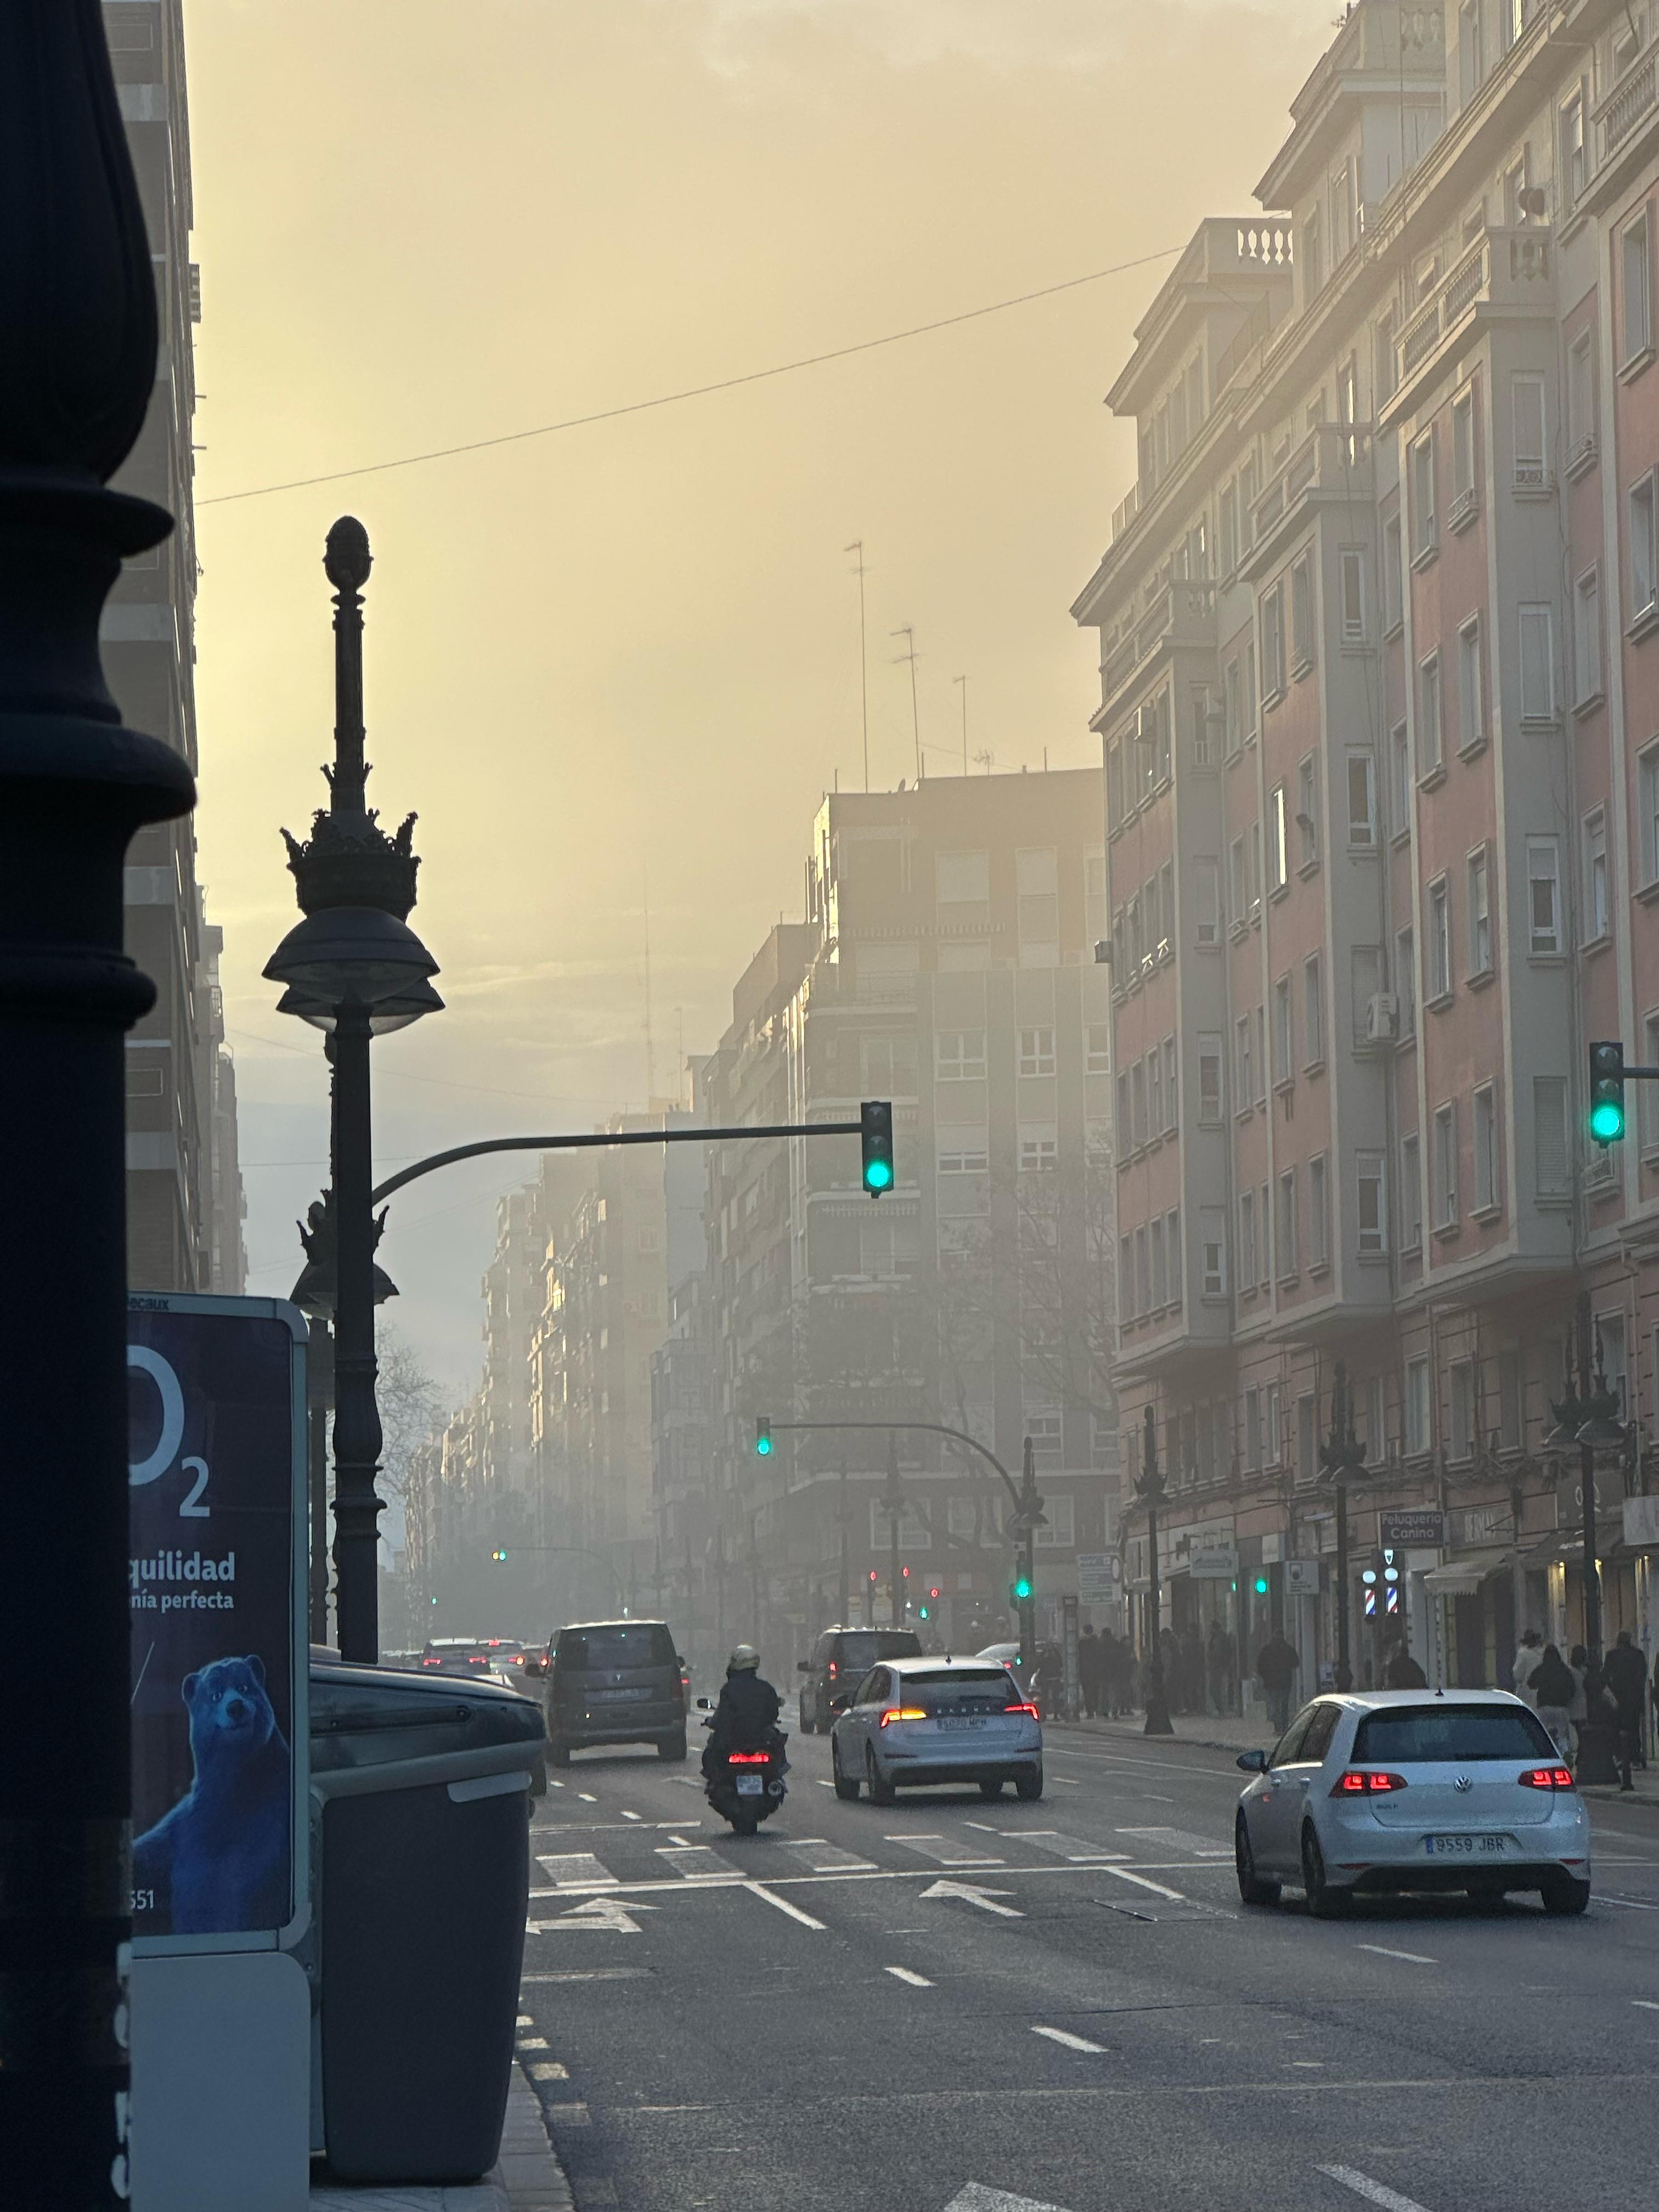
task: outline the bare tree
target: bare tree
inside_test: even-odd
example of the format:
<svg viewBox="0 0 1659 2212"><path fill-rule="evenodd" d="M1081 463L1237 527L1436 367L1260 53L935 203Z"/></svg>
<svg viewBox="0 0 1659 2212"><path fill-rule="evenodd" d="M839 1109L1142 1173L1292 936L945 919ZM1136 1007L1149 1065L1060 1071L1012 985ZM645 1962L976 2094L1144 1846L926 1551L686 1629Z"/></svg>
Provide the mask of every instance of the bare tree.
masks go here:
<svg viewBox="0 0 1659 2212"><path fill-rule="evenodd" d="M407 1495L416 1453L444 1429L447 1417L441 1390L413 1346L394 1324L377 1316L376 1352L378 1364L377 1399L384 1437L380 1478L386 1492L401 1499Z"/></svg>

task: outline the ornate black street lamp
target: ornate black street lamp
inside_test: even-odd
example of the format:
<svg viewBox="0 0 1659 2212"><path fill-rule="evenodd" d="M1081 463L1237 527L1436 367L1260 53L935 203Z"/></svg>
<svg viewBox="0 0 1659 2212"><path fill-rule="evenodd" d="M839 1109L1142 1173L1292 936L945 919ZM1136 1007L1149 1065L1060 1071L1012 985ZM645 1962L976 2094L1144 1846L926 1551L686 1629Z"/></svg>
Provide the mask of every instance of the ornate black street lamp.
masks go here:
<svg viewBox="0 0 1659 2212"><path fill-rule="evenodd" d="M1353 1688L1350 1632L1350 1596L1347 1539L1347 1482L1363 1470L1366 1450L1357 1437L1351 1393L1344 1362L1337 1361L1334 1372L1330 1432L1320 1452L1323 1478L1334 1485L1336 1543L1335 1563L1337 1648L1333 1682L1339 1693Z"/></svg>
<svg viewBox="0 0 1659 2212"><path fill-rule="evenodd" d="M1165 1486L1158 1464L1154 1409L1150 1402L1144 1410L1144 1472L1135 1481L1136 1496L1146 1506L1150 1562L1148 1668L1144 1734L1173 1735L1173 1727L1167 1698L1161 1652L1161 1600L1158 1514L1165 1496Z"/></svg>
<svg viewBox="0 0 1659 2212"><path fill-rule="evenodd" d="M112 2207L127 2199L125 1961L130 1938L130 1772L124 1035L155 997L122 949L124 857L137 829L187 813L195 795L186 762L161 742L124 727L100 665L98 622L122 560L161 543L173 526L163 509L105 488L136 441L156 382L156 302L149 253L95 0L9 0L0 10L0 1157L5 1159L8 1263L0 1272L0 1352L8 1376L0 1611L12 1649L54 1655L51 1694L18 1689L0 1732L0 2197L9 2209Z"/></svg>
<svg viewBox="0 0 1659 2212"><path fill-rule="evenodd" d="M367 534L356 518L343 517L329 532L324 567L335 591L337 720L330 807L314 816L311 836L303 845L284 832L304 921L290 932L264 969L266 978L287 987L280 1006L330 1033L333 1070L333 1220L335 1250L335 1569L338 1647L344 1659L373 1665L378 1659L377 1520L382 1505L374 1487L383 1437L375 1399L374 1252L381 1226L374 1218L369 1048L372 1036L405 1026L442 1004L429 981L437 964L404 920L415 902L417 860L412 852L413 814L389 838L367 805L362 668L362 592L372 564Z"/></svg>
<svg viewBox="0 0 1659 2212"><path fill-rule="evenodd" d="M1592 1363L1592 1326L1590 1295L1584 1291L1577 1299L1575 1319L1576 1370L1572 1340L1564 1348L1565 1394L1562 1401L1551 1402L1557 1425L1546 1444L1569 1451L1576 1444L1579 1455L1582 1515L1582 1559L1584 1640L1592 1674L1600 1677L1601 1653L1601 1586L1597 1556L1595 1462L1597 1453L1622 1450L1627 1438L1618 1420L1619 1400L1605 1382L1598 1344ZM1616 1729L1590 1711L1579 1729L1577 1776L1581 1784L1613 1784L1619 1779Z"/></svg>

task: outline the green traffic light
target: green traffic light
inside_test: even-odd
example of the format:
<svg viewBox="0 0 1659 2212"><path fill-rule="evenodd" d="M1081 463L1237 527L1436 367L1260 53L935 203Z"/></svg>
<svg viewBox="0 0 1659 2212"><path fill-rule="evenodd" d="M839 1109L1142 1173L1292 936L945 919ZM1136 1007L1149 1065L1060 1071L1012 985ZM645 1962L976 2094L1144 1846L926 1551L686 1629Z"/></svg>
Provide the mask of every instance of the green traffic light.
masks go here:
<svg viewBox="0 0 1659 2212"><path fill-rule="evenodd" d="M1023 1602L1030 1600L1034 1593L1034 1585L1029 1578L1021 1576L1014 1583L1014 1593L1017 1601Z"/></svg>
<svg viewBox="0 0 1659 2212"><path fill-rule="evenodd" d="M890 1101L866 1101L860 1107L861 1156L861 1176L863 1188L873 1198L893 1188L895 1181L893 1109Z"/></svg>
<svg viewBox="0 0 1659 2212"><path fill-rule="evenodd" d="M770 1421L769 1417L761 1417L757 1419L756 1452L758 1456L767 1456L771 1454L773 1448Z"/></svg>
<svg viewBox="0 0 1659 2212"><path fill-rule="evenodd" d="M1255 1579L1254 1586L1255 1594L1259 1595L1265 1595L1268 1594L1269 1583L1266 1577L1258 1576Z"/></svg>
<svg viewBox="0 0 1659 2212"><path fill-rule="evenodd" d="M1626 1116L1622 1103L1611 1098L1596 1101L1590 1115L1591 1135L1600 1143L1609 1144L1620 1140L1624 1136Z"/></svg>
<svg viewBox="0 0 1659 2212"><path fill-rule="evenodd" d="M872 1190L884 1190L890 1188L893 1181L892 1170L888 1163L881 1159L872 1159L866 1168L864 1179L866 1188Z"/></svg>

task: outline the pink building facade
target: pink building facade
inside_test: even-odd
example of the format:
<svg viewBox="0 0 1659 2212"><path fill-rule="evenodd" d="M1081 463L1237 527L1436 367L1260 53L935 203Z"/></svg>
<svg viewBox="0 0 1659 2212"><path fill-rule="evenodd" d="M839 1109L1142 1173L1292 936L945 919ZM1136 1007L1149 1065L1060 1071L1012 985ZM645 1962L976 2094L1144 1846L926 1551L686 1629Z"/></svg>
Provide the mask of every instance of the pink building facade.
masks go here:
<svg viewBox="0 0 1659 2212"><path fill-rule="evenodd" d="M1292 106L1292 130L1255 194L1264 214L1206 222L1152 304L1109 403L1139 425L1139 479L1073 614L1101 636L1118 1185L1119 1388L1127 1509L1151 1406L1168 1493L1160 1549L1167 1627L1227 1626L1249 1661L1274 1620L1298 1645L1304 1692L1328 1678L1338 1638L1334 1498L1319 1461L1337 1362L1348 1371L1366 1465L1349 1492L1349 1617L1355 1674L1368 1680L1398 1634L1438 1681L1503 1683L1521 1626L1576 1642L1583 1626L1578 1459L1550 1446L1577 1301L1588 1294L1601 1362L1630 1424L1628 1448L1596 1483L1604 1631L1649 1638L1659 1409L1659 1090L1632 1085L1629 1139L1605 1152L1584 1137L1588 1042L1622 1037L1629 1060L1659 1065L1659 7L1516 0L1425 6L1358 0ZM1145 1616L1149 1574L1144 1519L1125 1511L1126 1583Z"/></svg>

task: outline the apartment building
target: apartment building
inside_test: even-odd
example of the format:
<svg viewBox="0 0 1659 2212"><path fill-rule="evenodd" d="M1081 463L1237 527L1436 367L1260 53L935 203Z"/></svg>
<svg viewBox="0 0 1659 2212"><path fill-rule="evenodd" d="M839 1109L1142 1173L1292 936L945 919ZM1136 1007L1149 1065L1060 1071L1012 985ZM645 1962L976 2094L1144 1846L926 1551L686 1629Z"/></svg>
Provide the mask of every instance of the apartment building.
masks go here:
<svg viewBox="0 0 1659 2212"><path fill-rule="evenodd" d="M1437 1680L1498 1682L1526 1621L1571 1642L1582 1632L1576 1474L1548 1446L1577 1295L1590 1292L1601 1358L1634 1425L1626 1461L1597 1480L1607 1630L1650 1625L1644 1467L1659 1387L1659 1110L1644 1115L1638 1139L1605 1154L1583 1139L1586 1041L1616 1036L1659 1062L1659 680L1653 307L1659 9L1603 0L1478 0L1443 8L1358 0L1292 106L1291 131L1255 193L1261 213L1205 222L1152 306L1109 403L1139 425L1139 477L1073 616L1100 633L1112 968L1125 1498L1150 1404L1171 1497L1162 1539L1167 1623L1225 1622L1251 1651L1273 1617L1301 1644L1304 1688L1334 1657L1335 1524L1318 1456L1337 1361L1351 1374L1367 1470L1349 1493L1355 1662L1363 1677L1398 1626ZM1398 1547L1399 1614L1362 1579L1395 1512L1437 1513L1440 1543ZM1133 1521L1126 1559L1145 1633L1146 1533ZM1235 1577L1194 1578L1194 1556L1233 1549Z"/></svg>
<svg viewBox="0 0 1659 2212"><path fill-rule="evenodd" d="M1077 1553L1104 1552L1115 1534L1116 1417L1105 1371L1113 1311L1109 976L1092 953L1106 928L1100 789L1092 772L932 781L895 793L825 797L806 859L806 920L774 929L733 992L733 1020L706 1068L708 1120L717 1127L855 1120L861 1098L894 1101L897 1183L878 1204L861 1192L856 1138L764 1139L710 1148L707 1223L716 1596L724 1620L793 1650L835 1617L892 1619L892 1524L884 1507L890 1422L929 1421L965 1430L1018 1475L1029 1433L1050 1517L1036 1553L1046 1626L1076 1582ZM902 1488L900 1603L964 1646L1002 1632L1011 1557L1000 1485L984 1462L921 1431L893 1434ZM769 1458L756 1456L754 1422L763 1413L778 1423ZM873 1428L793 1432L787 1420L870 1421Z"/></svg>
<svg viewBox="0 0 1659 2212"><path fill-rule="evenodd" d="M101 617L100 641L106 678L129 723L169 743L196 768L194 604L198 568L193 523L193 325L200 318L199 272L189 256L192 216L182 0L109 0L101 11L150 244L157 288L160 337L155 396L138 441L113 484L163 505L177 520L165 544L126 562ZM191 819L143 829L130 847L125 881L125 947L157 987L156 1006L130 1035L126 1056L129 1279L140 1288L240 1291L244 1280L243 1200L236 1152L234 1079L224 1035L217 978L218 933L205 923Z"/></svg>

